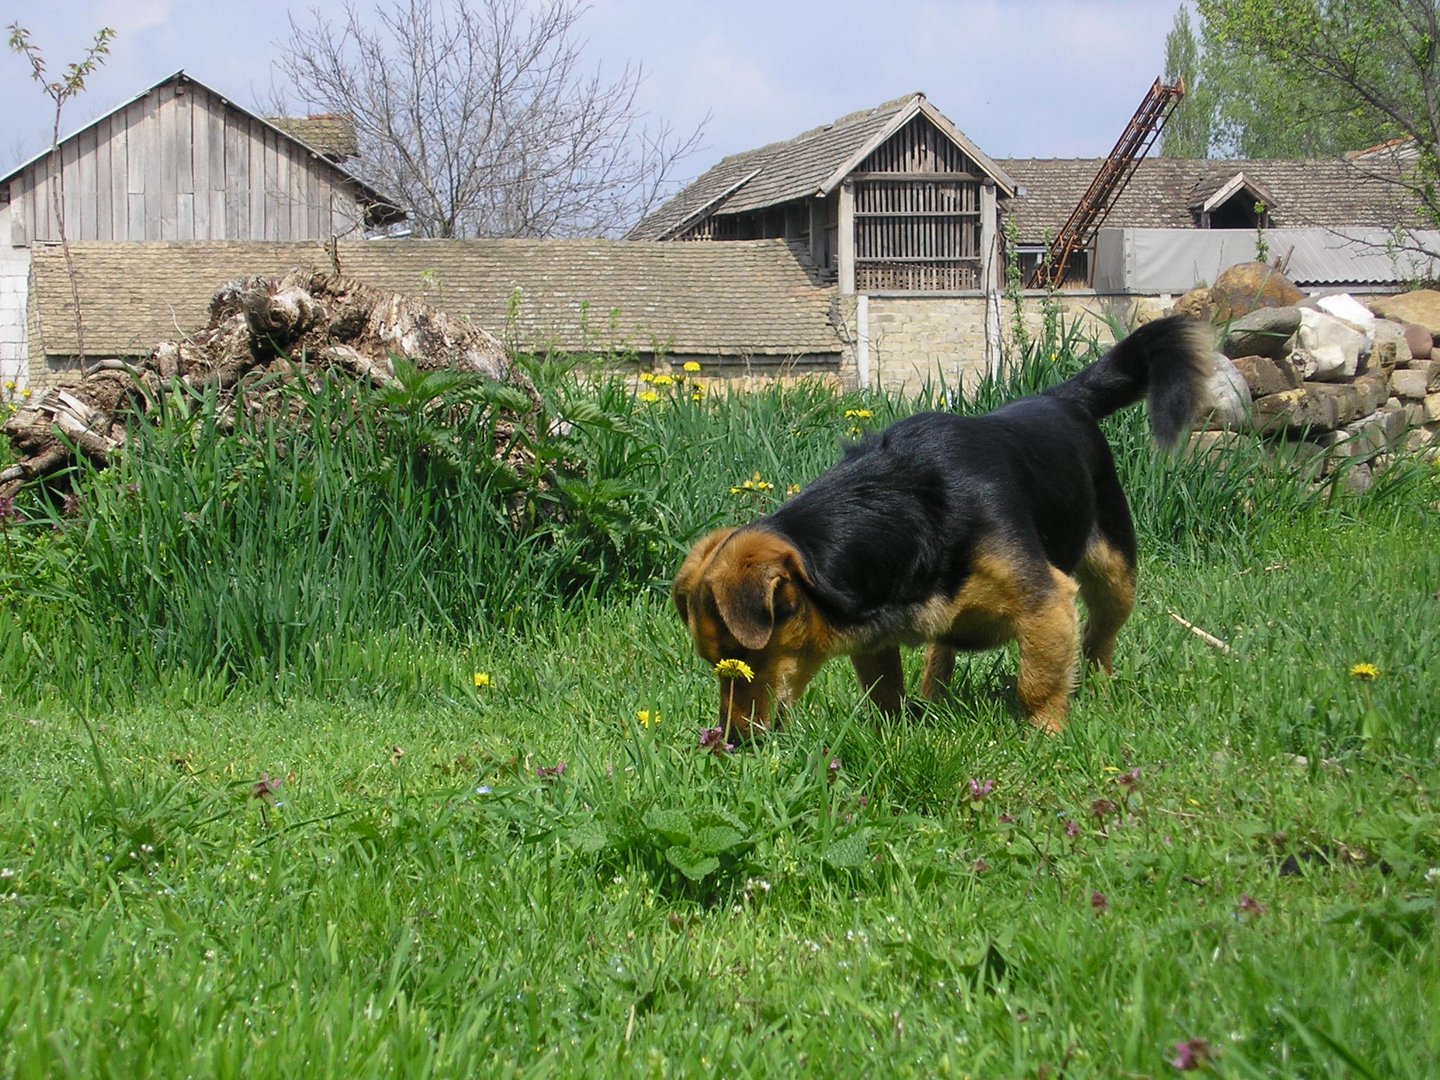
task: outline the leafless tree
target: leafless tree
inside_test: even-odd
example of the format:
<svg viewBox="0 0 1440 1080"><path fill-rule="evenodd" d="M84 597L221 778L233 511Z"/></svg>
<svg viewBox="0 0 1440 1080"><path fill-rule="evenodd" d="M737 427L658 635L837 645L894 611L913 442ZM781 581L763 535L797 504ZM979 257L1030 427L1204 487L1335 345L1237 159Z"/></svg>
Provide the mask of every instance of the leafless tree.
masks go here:
<svg viewBox="0 0 1440 1080"><path fill-rule="evenodd" d="M98 31L81 61L69 64L60 78L48 79L47 62L44 52L33 43L29 29L16 22L8 26L10 48L23 56L30 66L32 76L53 103L52 141L49 158L50 187L52 206L70 280L76 328L77 353L76 358L83 376L86 371L83 321L75 269L66 224L65 176L60 143L60 124L65 103L85 89L86 80L108 59L111 42L117 33L113 28L105 27Z"/></svg>
<svg viewBox="0 0 1440 1080"><path fill-rule="evenodd" d="M369 17L347 2L343 20L333 24L313 8L303 22L291 15L289 40L279 43L275 85L282 103L300 102L308 111L349 115L355 123L362 159L349 167L402 205L416 234L441 237L542 237L621 234L669 190L679 161L696 148L702 128L680 137L665 123L647 127L637 99L644 72L628 63L615 78L584 67L576 28L587 7L578 0L392 0L377 6Z"/></svg>

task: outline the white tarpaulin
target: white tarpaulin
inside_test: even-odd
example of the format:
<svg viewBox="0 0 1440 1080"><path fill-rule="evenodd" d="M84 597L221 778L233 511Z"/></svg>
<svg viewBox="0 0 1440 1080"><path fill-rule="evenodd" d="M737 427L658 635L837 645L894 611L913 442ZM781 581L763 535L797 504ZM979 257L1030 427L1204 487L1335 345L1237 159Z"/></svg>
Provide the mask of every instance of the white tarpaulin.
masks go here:
<svg viewBox="0 0 1440 1080"><path fill-rule="evenodd" d="M1228 230L1101 228L1097 238L1095 288L1099 293L1182 293L1202 284L1212 284L1222 270L1238 263L1256 261L1262 239L1266 261L1284 260L1286 277L1302 288L1381 287L1404 286L1418 279L1440 277L1440 232L1429 230L1398 233L1382 229L1296 229Z"/></svg>

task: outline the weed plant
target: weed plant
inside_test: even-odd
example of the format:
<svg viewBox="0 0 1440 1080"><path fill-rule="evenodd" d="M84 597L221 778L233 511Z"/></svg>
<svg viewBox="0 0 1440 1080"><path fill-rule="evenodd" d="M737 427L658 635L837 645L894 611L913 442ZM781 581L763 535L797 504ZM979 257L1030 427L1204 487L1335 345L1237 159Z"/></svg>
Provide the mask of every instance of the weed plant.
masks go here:
<svg viewBox="0 0 1440 1080"><path fill-rule="evenodd" d="M834 460L843 444L917 407L977 408L1054 380L1084 361L1083 342L1039 352L960 402L944 386L907 403L798 385L733 396L694 376L642 388L554 363L533 365L546 409L531 471L489 465L486 411L506 402L494 387L407 374L385 398L325 386L296 403L301 425L225 432L210 401L179 401L115 468L72 476L71 500L30 492L7 521L0 688L7 738L0 755L0 1075L581 1075L1062 1076L1170 1075L1427 1077L1440 1054L1440 832L1436 512L1440 472L1415 462L1365 499L1306 490L1260 455L1156 456L1138 410L1113 419L1110 433L1141 531L1141 592L1110 677L1081 685L1067 732L1050 739L1023 731L1013 697L1014 653L981 654L959 665L952 699L900 721L877 719L840 663L826 669L777 734L757 748L725 747L712 729L717 689L670 610L664 578L698 530L763 513ZM1174 621L1171 611L1225 640L1224 653Z"/></svg>

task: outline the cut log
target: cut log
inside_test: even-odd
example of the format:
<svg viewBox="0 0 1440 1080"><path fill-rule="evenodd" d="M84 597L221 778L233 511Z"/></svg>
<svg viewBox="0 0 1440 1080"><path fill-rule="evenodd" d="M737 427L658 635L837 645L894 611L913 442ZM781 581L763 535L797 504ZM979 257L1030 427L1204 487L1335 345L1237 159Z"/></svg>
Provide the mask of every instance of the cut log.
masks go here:
<svg viewBox="0 0 1440 1080"><path fill-rule="evenodd" d="M140 365L114 360L91 364L80 384L49 391L7 419L0 430L9 441L18 461L0 474L0 496L11 495L23 484L57 473L73 462L73 448L101 467L124 449L127 432L173 380L193 392L215 391L233 420L236 410L259 411L287 385L328 371L378 387L395 382L394 355L425 371L447 369L469 372L522 389L532 406L528 413L496 415L492 420L504 437L494 441L513 457L514 434L532 429L541 398L496 336L411 297L379 291L337 274L295 269L284 276L239 278L222 284L213 295L207 324L180 340L160 342Z"/></svg>

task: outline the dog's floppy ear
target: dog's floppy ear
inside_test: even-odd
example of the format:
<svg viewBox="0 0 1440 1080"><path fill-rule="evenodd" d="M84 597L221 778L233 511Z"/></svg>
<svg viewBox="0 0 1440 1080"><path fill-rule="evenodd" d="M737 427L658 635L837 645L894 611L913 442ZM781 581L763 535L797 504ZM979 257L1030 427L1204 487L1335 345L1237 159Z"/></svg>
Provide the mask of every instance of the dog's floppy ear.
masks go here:
<svg viewBox="0 0 1440 1080"><path fill-rule="evenodd" d="M718 546L736 530L731 527L712 531L695 544L683 562L672 585L672 599L681 620L688 623L688 599L707 561Z"/></svg>
<svg viewBox="0 0 1440 1080"><path fill-rule="evenodd" d="M784 583L804 577L798 552L789 544L765 533L754 533L739 558L725 568L728 572L716 576L713 585L716 602L725 624L741 645L750 650L761 650L767 645L773 633L776 619L776 592Z"/></svg>

